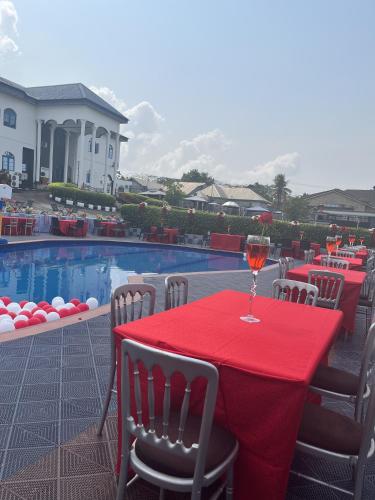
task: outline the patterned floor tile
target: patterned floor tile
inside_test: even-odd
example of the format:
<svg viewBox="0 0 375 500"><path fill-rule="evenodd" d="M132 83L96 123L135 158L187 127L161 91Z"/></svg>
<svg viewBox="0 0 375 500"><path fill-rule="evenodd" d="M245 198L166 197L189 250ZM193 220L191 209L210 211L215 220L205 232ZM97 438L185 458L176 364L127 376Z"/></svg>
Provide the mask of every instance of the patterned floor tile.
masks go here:
<svg viewBox="0 0 375 500"><path fill-rule="evenodd" d="M97 442L102 442L104 439L97 435L98 419L99 418L96 417L88 419L86 418L67 420L62 420L61 425L61 443L68 444L86 443Z"/></svg>
<svg viewBox="0 0 375 500"><path fill-rule="evenodd" d="M76 399L62 400L61 405L61 419L71 419L82 418L99 417L101 414L101 406L99 398L84 398L82 399Z"/></svg>
<svg viewBox="0 0 375 500"><path fill-rule="evenodd" d="M69 356L64 356L62 360L62 366L67 368L92 367L94 364L92 356L87 356L71 355Z"/></svg>
<svg viewBox="0 0 375 500"><path fill-rule="evenodd" d="M57 460L58 449L43 447L45 448L14 449L8 450L4 466L2 480L9 479L13 481L23 481L28 479L41 480L52 478L57 478L57 470L58 458Z"/></svg>
<svg viewBox="0 0 375 500"><path fill-rule="evenodd" d="M54 400L59 399L60 391L60 384L56 383L51 384L43 384L23 385L20 396L20 402L33 401L37 401Z"/></svg>
<svg viewBox="0 0 375 500"><path fill-rule="evenodd" d="M14 413L16 407L15 404L0 404L0 424L10 424L12 421Z"/></svg>
<svg viewBox="0 0 375 500"><path fill-rule="evenodd" d="M5 385L15 385L19 386L21 384L24 374L24 370L10 370L8 371L0 371L0 386Z"/></svg>
<svg viewBox="0 0 375 500"><path fill-rule="evenodd" d="M64 382L62 385L62 399L76 398L80 398L83 394L87 397L99 397L99 393L98 388L96 381L80 381L78 382Z"/></svg>
<svg viewBox="0 0 375 500"><path fill-rule="evenodd" d="M19 391L19 387L15 385L13 386L8 385L4 386L0 386L0 401L3 403L11 403L16 402L16 400L18 396Z"/></svg>
<svg viewBox="0 0 375 500"><path fill-rule="evenodd" d="M58 420L53 422L40 422L32 424L15 424L13 427L9 444L9 448L30 448L52 446L57 445L59 440L58 436L59 434L59 424Z"/></svg>
<svg viewBox="0 0 375 500"><path fill-rule="evenodd" d="M37 356L35 357L31 357L28 364L28 369L36 369L55 368L59 368L61 365L61 357L59 356L50 356L46 357L42 356Z"/></svg>
<svg viewBox="0 0 375 500"><path fill-rule="evenodd" d="M48 383L59 382L60 378L60 369L34 369L26 370L25 376L24 383L30 385L41 383Z"/></svg>
<svg viewBox="0 0 375 500"><path fill-rule="evenodd" d="M7 481L3 481L0 487L0 500L57 500L57 479L52 479L50 480L30 481L30 480L18 482Z"/></svg>
<svg viewBox="0 0 375 500"><path fill-rule="evenodd" d="M62 377L63 382L86 381L95 380L95 373L94 368L90 367L79 368L73 368L69 367L69 368L64 367L62 370Z"/></svg>
<svg viewBox="0 0 375 500"><path fill-rule="evenodd" d="M59 416L59 401L56 400L52 401L26 402L19 403L16 413L15 421L18 423L36 422L45 421L51 421L58 420Z"/></svg>
<svg viewBox="0 0 375 500"><path fill-rule="evenodd" d="M113 475L109 473L97 474L85 477L71 477L61 480L61 500L115 500L116 496L116 488Z"/></svg>
<svg viewBox="0 0 375 500"><path fill-rule="evenodd" d="M87 475L104 473L108 472L112 472L112 467L107 443L97 443L89 443L85 444L81 443L77 445L64 445L60 448L61 477L67 477L81 475Z"/></svg>
<svg viewBox="0 0 375 500"><path fill-rule="evenodd" d="M27 361L27 357L11 357L3 356L0 360L0 371L9 370L23 370L26 366Z"/></svg>
<svg viewBox="0 0 375 500"><path fill-rule="evenodd" d="M59 356L61 353L61 346L59 345L46 345L43 344L39 345L32 345L30 354L32 357L37 356Z"/></svg>
<svg viewBox="0 0 375 500"><path fill-rule="evenodd" d="M64 345L63 348L63 356L78 355L89 355L91 354L91 350L90 345Z"/></svg>

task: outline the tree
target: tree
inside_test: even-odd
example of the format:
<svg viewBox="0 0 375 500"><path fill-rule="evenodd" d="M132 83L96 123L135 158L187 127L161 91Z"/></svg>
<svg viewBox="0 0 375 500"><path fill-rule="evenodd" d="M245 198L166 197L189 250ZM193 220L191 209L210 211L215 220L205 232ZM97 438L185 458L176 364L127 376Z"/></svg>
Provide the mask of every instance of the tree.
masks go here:
<svg viewBox="0 0 375 500"><path fill-rule="evenodd" d="M272 186L258 183L259 182L256 182L253 184L248 185L248 188L252 189L254 192L261 196L270 201L272 201L273 195L273 190Z"/></svg>
<svg viewBox="0 0 375 500"><path fill-rule="evenodd" d="M309 204L307 198L304 196L298 196L294 197L289 197L286 202L285 209L285 215L288 220L296 220L301 221L308 219L309 214L310 210Z"/></svg>
<svg viewBox="0 0 375 500"><path fill-rule="evenodd" d="M277 174L274 179L274 183L272 187L273 191L273 197L276 210L281 210L284 208L287 198L291 191L287 186L288 181L286 179L284 174Z"/></svg>
<svg viewBox="0 0 375 500"><path fill-rule="evenodd" d="M167 203L172 206L180 206L181 203L184 197L184 194L179 183L177 182L168 182L167 184L167 188L165 198L164 198Z"/></svg>
<svg viewBox="0 0 375 500"><path fill-rule="evenodd" d="M181 178L181 181L186 182L199 182L209 184L213 184L214 182L214 178L210 176L209 176L207 172L199 172L198 169L193 169L183 174Z"/></svg>

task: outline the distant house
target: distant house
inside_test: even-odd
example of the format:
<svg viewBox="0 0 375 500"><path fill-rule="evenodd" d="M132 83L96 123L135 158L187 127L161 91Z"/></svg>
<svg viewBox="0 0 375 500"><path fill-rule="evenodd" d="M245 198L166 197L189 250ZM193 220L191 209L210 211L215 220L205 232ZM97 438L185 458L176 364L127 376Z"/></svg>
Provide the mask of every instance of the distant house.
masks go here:
<svg viewBox="0 0 375 500"><path fill-rule="evenodd" d="M140 193L146 191L155 191L166 190L162 183L157 182L157 180L147 176L141 177L143 176L135 176L128 179L132 181L131 192Z"/></svg>
<svg viewBox="0 0 375 500"><path fill-rule="evenodd" d="M215 183L197 191L196 194L207 198L209 202L221 205L230 202L237 204L240 210L244 212L246 208L250 208L256 206L266 208L270 203L269 201L256 193L252 189L245 187L239 187L224 185L220 185Z"/></svg>
<svg viewBox="0 0 375 500"><path fill-rule="evenodd" d="M313 219L318 222L325 223L334 223L340 225L352 226L375 227L375 189L369 190L349 190L333 189L326 191L312 194L306 197L311 208L311 214Z"/></svg>
<svg viewBox="0 0 375 500"><path fill-rule="evenodd" d="M184 195L184 196L188 197L193 196L201 189L203 189L206 185L205 183L197 182L192 182L178 181L178 184L182 191Z"/></svg>

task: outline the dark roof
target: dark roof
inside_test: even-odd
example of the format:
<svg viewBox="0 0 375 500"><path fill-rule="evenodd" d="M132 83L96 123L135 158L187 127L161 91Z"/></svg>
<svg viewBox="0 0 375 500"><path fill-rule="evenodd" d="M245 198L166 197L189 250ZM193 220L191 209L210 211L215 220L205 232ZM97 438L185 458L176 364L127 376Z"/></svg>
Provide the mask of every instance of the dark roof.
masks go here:
<svg viewBox="0 0 375 500"><path fill-rule="evenodd" d="M121 123L127 123L128 119L107 102L81 83L57 85L37 87L24 87L8 80L4 78L0 77L0 84L13 90L17 95L31 99L38 103L55 103L59 102L74 103L81 103L95 108L110 115Z"/></svg>
<svg viewBox="0 0 375 500"><path fill-rule="evenodd" d="M345 193L365 203L370 205L375 206L375 189L366 190L346 189Z"/></svg>

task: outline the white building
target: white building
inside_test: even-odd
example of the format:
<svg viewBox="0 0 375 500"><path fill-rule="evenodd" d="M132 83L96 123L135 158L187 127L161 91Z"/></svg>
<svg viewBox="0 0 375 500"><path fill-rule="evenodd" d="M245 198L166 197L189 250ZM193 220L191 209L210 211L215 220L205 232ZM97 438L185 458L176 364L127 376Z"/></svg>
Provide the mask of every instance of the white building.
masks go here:
<svg viewBox="0 0 375 500"><path fill-rule="evenodd" d="M114 193L121 183L116 174L119 168L120 144L129 140L120 133L120 124L127 123L128 119L105 101L82 84L71 84L26 88L0 77L0 170L7 170L11 175L13 187L29 187L50 182L70 182L86 188L109 193ZM122 186L122 190L128 190L128 186Z"/></svg>

